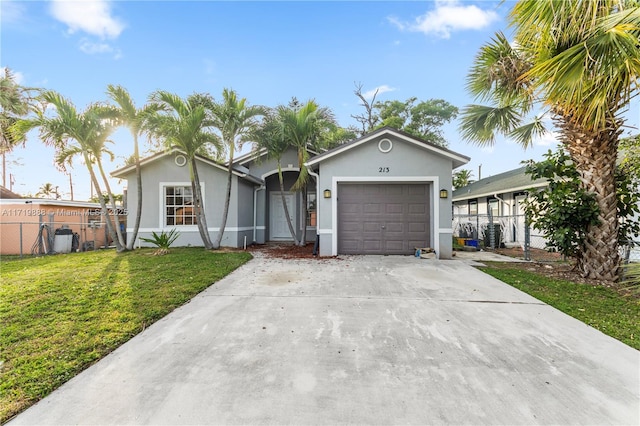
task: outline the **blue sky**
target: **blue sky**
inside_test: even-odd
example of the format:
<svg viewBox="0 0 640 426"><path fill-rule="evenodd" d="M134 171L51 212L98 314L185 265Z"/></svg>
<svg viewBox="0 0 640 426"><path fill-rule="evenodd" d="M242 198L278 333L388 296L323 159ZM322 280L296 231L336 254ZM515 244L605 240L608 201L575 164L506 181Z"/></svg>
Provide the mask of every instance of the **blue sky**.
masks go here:
<svg viewBox="0 0 640 426"><path fill-rule="evenodd" d="M1 0L0 66L12 68L22 85L42 87L58 91L82 110L91 102L106 100L105 90L108 84L119 84L128 89L138 106L142 106L153 91L162 89L184 96L196 92L207 92L219 99L224 88L233 88L250 103L271 106L287 103L293 95L303 102L313 98L323 106L331 108L342 127L357 123L350 117L363 111L354 93L355 83L362 83L364 92L379 89L378 100L405 100L413 95L421 100L442 98L460 108L475 101L464 89L466 75L479 48L498 30L509 32L504 18L513 3L494 1L333 1L231 2L209 1L110 1L103 0L51 1L29 1ZM464 167L472 170L476 179L480 163L483 177L519 167L522 160L539 158L555 144L552 137L545 138L527 151L508 141L501 140L492 148L481 148L461 141L455 121L444 130L450 149L471 157L471 162ZM34 132L24 148L17 148L8 158L15 192L35 194L43 183L50 182L58 186L65 199L69 194L68 178L52 166L53 150L43 146ZM114 134L116 160L106 168L114 171L132 152L131 138L125 129ZM72 172L75 199L84 200L89 197L90 183L83 164L76 163ZM636 99L627 116L636 133L640 119L638 104ZM125 184L114 182L116 189Z"/></svg>

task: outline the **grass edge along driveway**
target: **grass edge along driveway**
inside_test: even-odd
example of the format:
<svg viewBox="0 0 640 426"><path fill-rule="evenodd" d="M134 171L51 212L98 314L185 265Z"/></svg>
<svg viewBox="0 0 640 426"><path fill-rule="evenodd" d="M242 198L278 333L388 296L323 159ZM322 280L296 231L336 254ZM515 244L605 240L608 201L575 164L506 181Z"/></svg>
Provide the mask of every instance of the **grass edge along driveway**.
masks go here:
<svg viewBox="0 0 640 426"><path fill-rule="evenodd" d="M632 292L596 285L584 284L548 277L522 269L524 264L485 262L487 266L477 268L482 271L514 287L612 337L640 351L640 298Z"/></svg>
<svg viewBox="0 0 640 426"><path fill-rule="evenodd" d="M201 248L174 248L169 255L153 256L153 249L142 249L118 254L113 250L78 253L8 261L4 257L0 263L0 424L27 408L149 326L252 258L249 253L241 252L224 253L207 251Z"/></svg>

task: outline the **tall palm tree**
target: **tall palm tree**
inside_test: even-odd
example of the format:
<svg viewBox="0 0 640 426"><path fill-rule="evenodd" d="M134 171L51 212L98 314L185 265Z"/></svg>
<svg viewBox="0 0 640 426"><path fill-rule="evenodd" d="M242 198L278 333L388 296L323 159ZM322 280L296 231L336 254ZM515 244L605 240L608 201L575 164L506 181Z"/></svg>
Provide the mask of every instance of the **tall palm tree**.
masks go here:
<svg viewBox="0 0 640 426"><path fill-rule="evenodd" d="M72 103L59 94L53 91L46 91L41 94L42 101L46 104L55 106L55 114L51 117L43 111L38 111L35 118L19 120L11 128L12 135L23 141L27 132L38 127L41 139L45 144L56 147L56 163L63 164L70 161L71 157L79 156L83 159L89 173L92 182L99 194L102 194L101 186L95 172L94 165L98 167L109 200L114 213L117 209L102 162L102 156L108 153L113 159L113 155L106 147L110 136L118 126L112 109L99 105L91 105L80 114ZM117 214L109 215L105 197L100 197L100 202L107 229L119 252L126 249L120 228Z"/></svg>
<svg viewBox="0 0 640 426"><path fill-rule="evenodd" d="M225 88L223 91L223 98L221 102L211 105L213 117L213 125L220 133L223 145L228 153L228 173L226 193L222 219L219 232L213 244L214 249L218 249L221 243L227 220L231 195L231 188L234 156L236 149L240 149L256 130L259 124L258 117L263 116L266 112L265 108L258 106L249 106L246 102L246 98L239 99L236 92L233 90Z"/></svg>
<svg viewBox="0 0 640 426"><path fill-rule="evenodd" d="M295 245L300 245L295 229L291 219L288 206L286 202L284 184L284 180L281 163L282 156L291 146L287 138L284 127L282 118L288 113L288 107L280 106L274 110L267 112L260 128L256 133L255 138L256 144L254 150L257 153L266 150L267 157L275 160L277 165L280 194L283 207L289 230Z"/></svg>
<svg viewBox="0 0 640 426"><path fill-rule="evenodd" d="M640 9L637 0L551 0L547 1L523 0L515 4L509 15L510 24L514 30L514 42L510 43L500 32L478 53L468 79L468 90L490 106L471 105L465 108L462 117L461 131L464 138L483 144L494 144L496 133L507 134L527 148L535 137L545 130L540 116L527 123L527 117L539 107L545 108L541 112L550 114L559 133L559 140L577 167L583 187L594 194L599 210L599 221L587 230L583 260L578 267L585 277L607 281L616 281L620 274L617 207L615 184L615 167L619 137L623 121L621 115L633 97L638 94L640 73Z"/></svg>
<svg viewBox="0 0 640 426"><path fill-rule="evenodd" d="M164 91L156 91L150 97L151 102L157 106L158 111L146 119L145 129L164 142L165 146L169 149L176 147L183 151L188 160L189 170L192 190L194 211L199 232L205 248L209 250L214 248L209 235L206 219L196 157L208 144L220 149L220 141L217 135L208 130L213 122L205 105L211 103L207 96L199 95L192 95L184 99L174 94Z"/></svg>
<svg viewBox="0 0 640 426"><path fill-rule="evenodd" d="M0 150L2 157L2 186L6 186L6 154L12 150L20 141L13 137L9 130L12 125L22 117L28 114L30 106L33 102L33 97L31 93L34 89L25 88L19 85L16 81L15 74L8 68L4 68L0 74Z"/></svg>
<svg viewBox="0 0 640 426"><path fill-rule="evenodd" d="M42 196L46 198L58 198L58 191L56 186L49 182L47 182L40 187L39 190L36 194L36 196Z"/></svg>
<svg viewBox="0 0 640 426"><path fill-rule="evenodd" d="M137 186L137 203L135 220L132 233L127 242L127 249L132 251L137 236L141 220L143 191L142 190L142 181L138 138L143 132L146 119L152 114L158 110L157 105L150 104L140 109L137 109L129 93L124 87L120 86L109 85L107 88L107 93L112 100L117 104L119 118L124 125L128 127L133 137L134 147L133 159L135 166Z"/></svg>
<svg viewBox="0 0 640 426"><path fill-rule="evenodd" d="M453 174L453 185L454 189L458 189L464 187L472 182L471 177L472 179L473 172L468 169L463 169L458 171Z"/></svg>
<svg viewBox="0 0 640 426"><path fill-rule="evenodd" d="M298 108L287 108L279 114L282 121L284 135L289 145L296 148L298 153L299 176L292 187L293 191L300 191L302 195L301 238L298 244L302 246L306 243L307 190L307 185L310 179L306 163L310 157L309 149L319 149L326 141L325 137L335 128L335 118L329 109L320 107L315 101L311 100Z"/></svg>

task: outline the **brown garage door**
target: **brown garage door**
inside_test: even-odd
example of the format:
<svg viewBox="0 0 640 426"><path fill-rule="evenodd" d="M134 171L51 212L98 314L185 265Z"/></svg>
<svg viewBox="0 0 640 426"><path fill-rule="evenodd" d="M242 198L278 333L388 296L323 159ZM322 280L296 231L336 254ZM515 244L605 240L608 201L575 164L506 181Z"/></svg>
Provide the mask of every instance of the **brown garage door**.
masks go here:
<svg viewBox="0 0 640 426"><path fill-rule="evenodd" d="M430 241L429 226L429 185L423 184L338 184L338 254L412 254L415 247L426 247Z"/></svg>

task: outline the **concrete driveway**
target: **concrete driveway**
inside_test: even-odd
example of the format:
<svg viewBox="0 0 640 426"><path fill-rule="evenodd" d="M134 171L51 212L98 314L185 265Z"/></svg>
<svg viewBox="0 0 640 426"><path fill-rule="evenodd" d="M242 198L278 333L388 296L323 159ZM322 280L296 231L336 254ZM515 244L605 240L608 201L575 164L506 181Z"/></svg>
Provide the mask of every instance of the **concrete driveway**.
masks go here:
<svg viewBox="0 0 640 426"><path fill-rule="evenodd" d="M635 350L478 271L462 261L423 260L412 257L357 256L323 260L287 260L258 257L155 324L14 420L11 424L639 424L640 420L640 352Z"/></svg>

